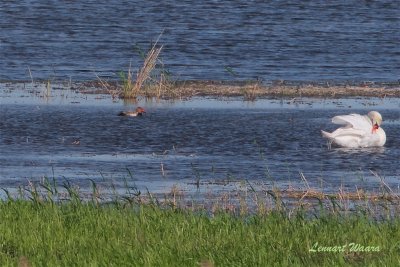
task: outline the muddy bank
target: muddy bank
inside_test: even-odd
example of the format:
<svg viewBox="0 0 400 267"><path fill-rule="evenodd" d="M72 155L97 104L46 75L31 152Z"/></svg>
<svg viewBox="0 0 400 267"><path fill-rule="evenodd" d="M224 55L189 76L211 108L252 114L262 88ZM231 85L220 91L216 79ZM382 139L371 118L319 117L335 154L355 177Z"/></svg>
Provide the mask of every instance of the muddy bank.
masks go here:
<svg viewBox="0 0 400 267"><path fill-rule="evenodd" d="M282 81L273 82L266 84L259 82L237 82L215 81L180 81L176 82L166 82L162 84L154 84L145 86L138 92L138 97L157 97L163 99L182 99L196 96L213 97L242 97L247 100L254 100L258 98L282 98L305 97L330 98L353 97L400 97L400 82L376 83L371 82L332 84L326 82L322 83L297 83ZM109 94L117 98L123 98L123 85L118 82L93 81L79 82L51 82L43 81L33 83L29 81L23 82L11 82L0 82L0 89L9 89L7 90L30 88L44 88L47 90L68 89L76 90L81 93L90 94Z"/></svg>

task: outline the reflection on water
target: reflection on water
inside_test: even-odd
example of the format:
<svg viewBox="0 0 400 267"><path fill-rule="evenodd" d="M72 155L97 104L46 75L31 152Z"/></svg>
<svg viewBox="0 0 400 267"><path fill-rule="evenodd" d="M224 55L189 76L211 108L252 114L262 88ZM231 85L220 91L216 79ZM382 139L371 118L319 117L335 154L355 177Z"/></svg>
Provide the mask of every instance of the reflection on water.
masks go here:
<svg viewBox="0 0 400 267"><path fill-rule="evenodd" d="M310 184L335 189L340 186L373 188L378 186L380 181L373 173L382 177L390 184L397 187L400 170L398 166L400 155L399 124L400 112L398 108L390 108L390 101L376 109L382 113L384 118L383 126L387 134L387 145L383 148L353 149L328 149L325 141L320 135L320 129L334 129L329 119L338 114L355 112L366 113L370 107L339 109L325 103L325 108L318 103L296 107L287 103L276 107L273 100L259 101L250 106L240 101L224 102L204 100L165 105L153 103L146 105L147 114L141 118L130 118L115 116L123 107L119 104L96 105L70 104L59 105L6 103L1 105L0 126L0 187L11 187L26 183L28 179L38 179L43 176L70 179L74 182L88 185L87 178L100 182L104 180L120 182L123 177L129 177L128 168L136 183L158 190L174 183L190 184L199 179L203 182L247 180L257 182L276 183L285 185L301 183L300 173L304 174Z"/></svg>

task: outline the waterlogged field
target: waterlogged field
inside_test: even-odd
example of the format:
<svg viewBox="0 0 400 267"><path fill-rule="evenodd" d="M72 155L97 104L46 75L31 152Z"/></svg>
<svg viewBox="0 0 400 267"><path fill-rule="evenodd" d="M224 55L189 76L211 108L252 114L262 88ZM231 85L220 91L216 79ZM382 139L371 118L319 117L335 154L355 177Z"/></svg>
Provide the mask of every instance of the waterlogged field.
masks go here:
<svg viewBox="0 0 400 267"><path fill-rule="evenodd" d="M400 147L399 134L400 116L398 100L387 98L319 99L301 98L245 102L240 99L194 99L187 101L144 101L134 104L123 104L122 100L113 103L110 96L81 94L70 90L52 90L52 97L44 97L47 88L33 87L27 84L25 89L3 91L1 96L0 143L0 187L17 188L33 181L50 178L62 183L66 179L84 189L90 188L89 178L100 186L109 187L112 183L117 189L124 188L126 180L141 190L159 193L169 192L174 185L189 194L199 192L203 195L211 190L232 190L244 183L249 182L265 189L277 184L282 188L309 186L327 192L337 192L340 188L353 191L359 189L370 191L380 190L383 183L394 190L398 189ZM336 129L330 120L334 115L352 113L366 113L371 110L379 110L384 116L383 126L387 135L386 147L359 150L329 149L325 140L321 137L320 129L331 130ZM116 116L120 110L134 109L138 104L146 108L147 113L141 118L129 118Z"/></svg>
<svg viewBox="0 0 400 267"><path fill-rule="evenodd" d="M278 264L282 266L305 265L395 265L399 263L399 209L397 160L399 156L399 104L397 99L360 98L330 100L299 98L244 102L240 99L193 99L189 101L143 101L134 104L115 102L108 95L88 95L66 89L47 90L46 86L27 86L24 90L7 87L0 93L0 183L3 194L0 204L0 263L4 266L118 265L123 266L246 266ZM356 112L365 113L371 109L378 110L383 114L388 141L384 148L363 150L329 149L320 136L320 129L333 129L329 119L336 114ZM132 108L138 105L145 107L147 114L140 118L117 117L119 110Z"/></svg>

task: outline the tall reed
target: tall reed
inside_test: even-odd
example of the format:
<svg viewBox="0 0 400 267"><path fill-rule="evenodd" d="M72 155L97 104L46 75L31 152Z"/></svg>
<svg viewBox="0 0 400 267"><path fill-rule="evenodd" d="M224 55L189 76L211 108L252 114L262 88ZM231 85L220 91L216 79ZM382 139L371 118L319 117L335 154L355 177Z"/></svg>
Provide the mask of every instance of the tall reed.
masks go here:
<svg viewBox="0 0 400 267"><path fill-rule="evenodd" d="M122 98L137 98L141 92L144 85L147 81L151 79L151 74L155 67L159 59L158 59L164 45L159 46L158 44L161 34L160 34L155 42L151 48L144 57L144 61L142 66L139 70L136 76L136 80L134 82L132 77L131 62L127 74L121 73L120 75L123 81L123 89ZM161 86L163 82L163 76L160 76L160 81L156 82Z"/></svg>

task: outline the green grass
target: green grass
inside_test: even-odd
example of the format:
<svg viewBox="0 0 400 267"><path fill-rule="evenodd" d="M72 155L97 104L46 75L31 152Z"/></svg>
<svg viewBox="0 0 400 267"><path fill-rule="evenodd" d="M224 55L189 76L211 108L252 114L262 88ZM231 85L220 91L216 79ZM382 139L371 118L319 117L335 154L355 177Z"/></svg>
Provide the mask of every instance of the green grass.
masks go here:
<svg viewBox="0 0 400 267"><path fill-rule="evenodd" d="M400 264L400 221L399 217L380 221L361 215L339 215L331 214L309 217L300 212L290 215L284 212L273 211L263 215L234 216L226 213L218 213L211 216L204 213L147 204L130 204L126 202L98 205L94 201L83 202L76 199L68 202L39 201L34 200L15 200L11 199L0 202L0 266L21 266L27 262L32 266L266 266L270 265L287 266L395 266ZM320 246L347 246L346 252L313 252L309 251L317 241ZM379 252L349 252L349 243L354 243L364 246L379 246Z"/></svg>

